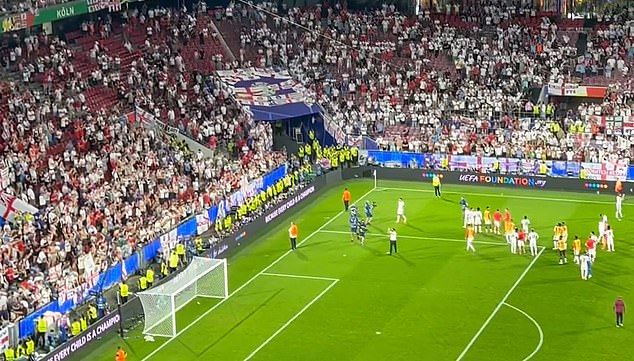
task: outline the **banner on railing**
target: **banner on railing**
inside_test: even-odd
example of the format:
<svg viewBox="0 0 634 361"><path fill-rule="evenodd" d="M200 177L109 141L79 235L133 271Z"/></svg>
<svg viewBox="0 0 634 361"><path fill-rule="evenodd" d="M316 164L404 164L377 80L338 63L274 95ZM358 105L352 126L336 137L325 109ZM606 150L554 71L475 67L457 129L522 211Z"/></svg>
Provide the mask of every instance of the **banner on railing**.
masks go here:
<svg viewBox="0 0 634 361"><path fill-rule="evenodd" d="M402 152L368 151L368 156L375 162L385 167L443 169L443 162L447 162L447 169L464 172L468 171L486 173L494 171L495 161L499 162L499 172L504 173L523 174L532 175L541 173L539 169L545 166L545 175L557 177L569 177L578 178L582 176L582 170L584 170L585 179L592 180L610 181L623 180L634 181L634 166L622 163L594 163L566 161L558 161L527 159L484 157L465 155L422 154Z"/></svg>
<svg viewBox="0 0 634 361"><path fill-rule="evenodd" d="M586 178L591 180L614 181L619 179L623 180L627 178L628 172L628 165L624 164L611 163L605 162L607 163L581 163L581 167L586 170Z"/></svg>
<svg viewBox="0 0 634 361"><path fill-rule="evenodd" d="M630 135L634 133L634 116L606 116L587 115L585 118L587 124L594 123L606 128L606 133L611 134Z"/></svg>
<svg viewBox="0 0 634 361"><path fill-rule="evenodd" d="M208 230L210 225L210 221L208 212L203 212L203 213L196 215L197 236L202 234Z"/></svg>
<svg viewBox="0 0 634 361"><path fill-rule="evenodd" d="M0 352L4 352L9 345L10 342L9 333L8 327L4 327L0 329Z"/></svg>
<svg viewBox="0 0 634 361"><path fill-rule="evenodd" d="M593 86L585 86L577 84L571 83L548 83L548 95L553 96L587 97L594 98L604 98L607 92L607 87Z"/></svg>
<svg viewBox="0 0 634 361"><path fill-rule="evenodd" d="M321 115L324 122L324 127L327 132L335 139L338 144L346 144L346 136L344 132L325 111L322 111Z"/></svg>

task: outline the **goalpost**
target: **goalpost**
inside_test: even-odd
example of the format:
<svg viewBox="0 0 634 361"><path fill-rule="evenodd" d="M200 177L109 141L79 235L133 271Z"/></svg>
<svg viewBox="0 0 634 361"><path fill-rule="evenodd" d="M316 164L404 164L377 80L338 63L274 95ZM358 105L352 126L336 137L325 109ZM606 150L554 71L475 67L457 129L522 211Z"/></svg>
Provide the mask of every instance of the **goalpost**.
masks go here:
<svg viewBox="0 0 634 361"><path fill-rule="evenodd" d="M138 294L144 311L145 321L143 334L152 336L175 337L177 333L176 326L176 312L197 297L220 298L228 298L227 259L213 259L198 257L194 257L186 268L170 280L158 286Z"/></svg>

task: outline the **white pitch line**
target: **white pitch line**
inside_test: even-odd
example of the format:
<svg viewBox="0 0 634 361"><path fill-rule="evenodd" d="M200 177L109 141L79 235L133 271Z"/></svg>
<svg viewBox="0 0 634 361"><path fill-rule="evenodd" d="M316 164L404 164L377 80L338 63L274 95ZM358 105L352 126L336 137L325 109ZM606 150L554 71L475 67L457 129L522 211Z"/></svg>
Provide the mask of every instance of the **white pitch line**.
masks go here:
<svg viewBox="0 0 634 361"><path fill-rule="evenodd" d="M575 203L600 204L606 204L613 205L616 203L604 201L581 200L577 199L565 198L559 198L537 197L532 196L508 195L496 194L488 193L466 192L459 192L443 191L442 194L455 194L464 195L481 196L501 198L510 198L530 200L557 201ZM423 189L397 188L382 188L382 190L390 190L401 191L414 192L433 193L433 190ZM634 205L629 203L622 203L625 205Z"/></svg>
<svg viewBox="0 0 634 361"><path fill-rule="evenodd" d="M398 235L399 238L404 239L428 240L435 241L454 242L465 243L466 240L443 238L429 237L416 236ZM479 241L474 241L474 243L479 244L491 245L504 246L508 246L508 244L501 242ZM350 232L329 230L321 230L320 233L344 234L350 234ZM383 236L387 237L388 236L378 233L369 233L366 235L373 236Z"/></svg>
<svg viewBox="0 0 634 361"><path fill-rule="evenodd" d="M299 317L309 308L315 303L333 287L337 284L339 280L335 279L329 286L314 298L305 306L299 311L289 320L283 325L274 333L242 361L249 361L254 356L269 343L277 336L282 332L293 322Z"/></svg>
<svg viewBox="0 0 634 361"><path fill-rule="evenodd" d="M289 274L273 273L265 272L260 274L263 276L284 277L290 278L307 279L311 280L334 281L339 281L339 279L326 277L314 276L301 275Z"/></svg>
<svg viewBox="0 0 634 361"><path fill-rule="evenodd" d="M502 307L506 302L509 297L526 275L532 268L537 261L543 253L546 248L542 247L538 254L530 263L516 281L511 287L498 304L493 311L470 341L462 352L457 358L456 361L462 360L472 346Z"/></svg>
<svg viewBox="0 0 634 361"><path fill-rule="evenodd" d="M152 358L157 353L171 342L189 329L220 306L237 293L239 292L251 283L257 278L270 269L294 251L288 250L258 273L244 283L225 298L194 320L184 328L177 333L175 337L169 339L140 361L146 361ZM297 244L300 246L317 234L340 216L345 213L345 211L341 211L326 222L316 230L310 234L300 242ZM374 191L374 187L357 199L357 202L364 198Z"/></svg>
<svg viewBox="0 0 634 361"><path fill-rule="evenodd" d="M538 322L526 312L512 305L505 302L504 305L520 313L530 320L536 327L538 331L539 335L539 340L538 344L531 354L530 354L521 361L527 361L531 359L541 348L543 344L544 338L543 330Z"/></svg>

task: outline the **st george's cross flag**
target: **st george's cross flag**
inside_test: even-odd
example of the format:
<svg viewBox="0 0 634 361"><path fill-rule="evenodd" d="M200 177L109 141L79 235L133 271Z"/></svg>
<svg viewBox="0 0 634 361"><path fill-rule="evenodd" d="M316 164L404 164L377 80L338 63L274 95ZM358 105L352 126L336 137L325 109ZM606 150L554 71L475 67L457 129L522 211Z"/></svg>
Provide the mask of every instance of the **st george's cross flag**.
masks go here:
<svg viewBox="0 0 634 361"><path fill-rule="evenodd" d="M0 217L9 222L14 222L16 213L17 212L35 214L39 211L37 208L19 198L4 192L0 192Z"/></svg>

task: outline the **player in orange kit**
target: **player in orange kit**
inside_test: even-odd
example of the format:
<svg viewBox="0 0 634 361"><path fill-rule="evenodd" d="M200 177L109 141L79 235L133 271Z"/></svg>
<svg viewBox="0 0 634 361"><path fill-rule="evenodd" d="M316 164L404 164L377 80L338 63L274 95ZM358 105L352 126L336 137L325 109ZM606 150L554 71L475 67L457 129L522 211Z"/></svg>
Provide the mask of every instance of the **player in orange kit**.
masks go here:
<svg viewBox="0 0 634 361"><path fill-rule="evenodd" d="M575 236L575 238L572 243L573 255L574 256L573 260L575 264L579 264L580 260L581 245L581 241L578 236Z"/></svg>
<svg viewBox="0 0 634 361"><path fill-rule="evenodd" d="M467 243L466 250L476 252L475 247L474 249L473 243L475 235L475 230L473 226L474 225L468 224L466 230L465 234L465 238Z"/></svg>
<svg viewBox="0 0 634 361"><path fill-rule="evenodd" d="M508 227L506 223L511 222L512 217L511 216L510 210L507 207L504 212L504 228L505 230L509 228Z"/></svg>
<svg viewBox="0 0 634 361"><path fill-rule="evenodd" d="M500 227L502 219L502 215L498 208L493 216L494 222L494 230L493 228L494 233L499 235L500 233Z"/></svg>
<svg viewBox="0 0 634 361"><path fill-rule="evenodd" d="M492 230L492 216L489 207L487 206L485 210L483 215L485 227L485 231L486 233L490 233Z"/></svg>

